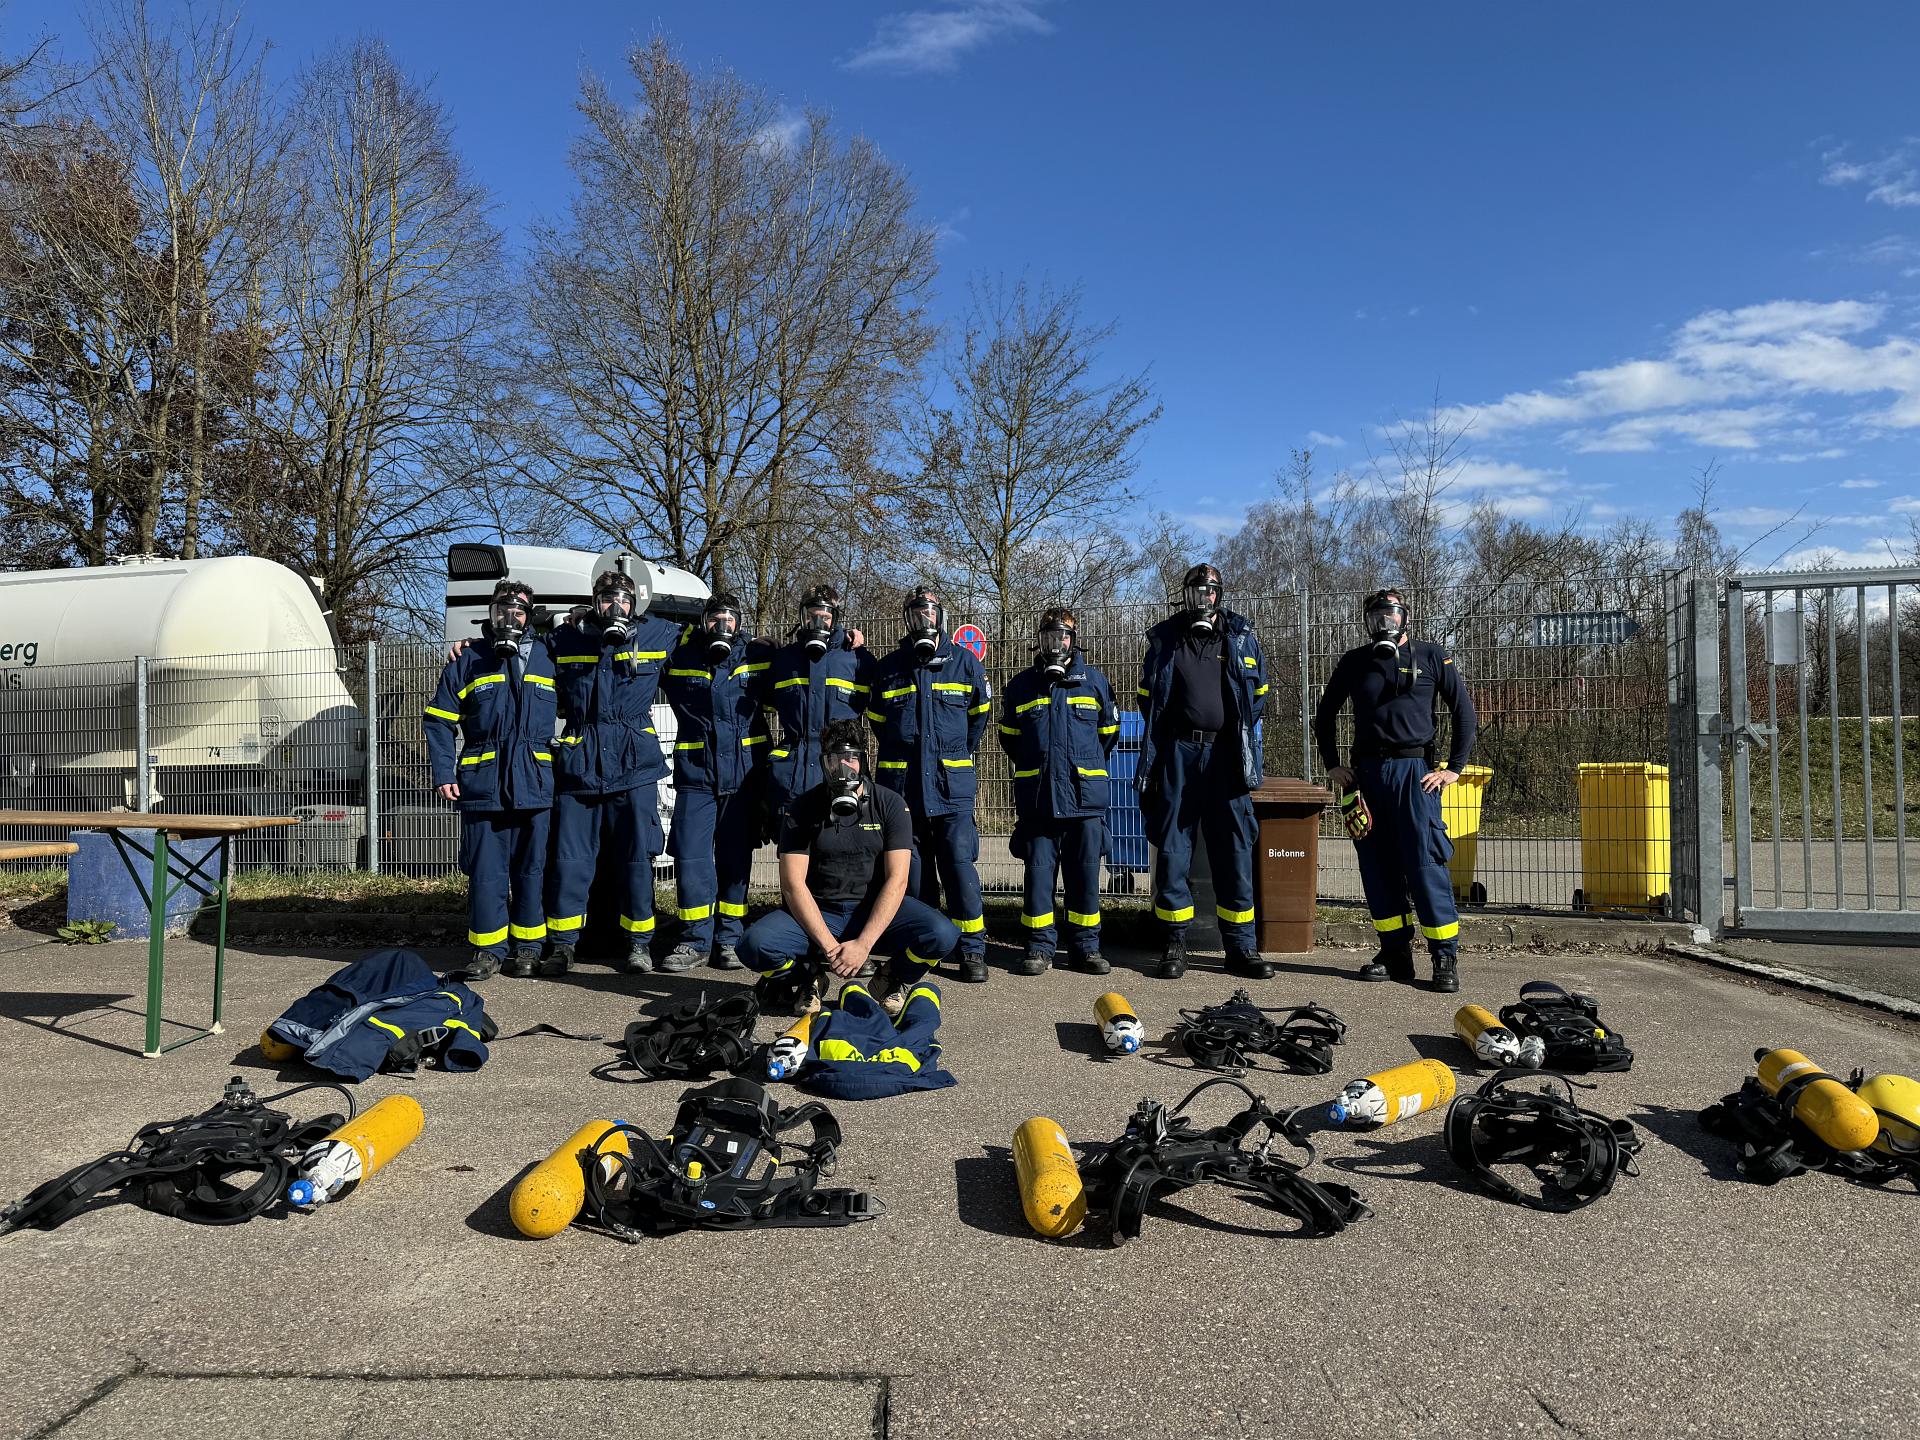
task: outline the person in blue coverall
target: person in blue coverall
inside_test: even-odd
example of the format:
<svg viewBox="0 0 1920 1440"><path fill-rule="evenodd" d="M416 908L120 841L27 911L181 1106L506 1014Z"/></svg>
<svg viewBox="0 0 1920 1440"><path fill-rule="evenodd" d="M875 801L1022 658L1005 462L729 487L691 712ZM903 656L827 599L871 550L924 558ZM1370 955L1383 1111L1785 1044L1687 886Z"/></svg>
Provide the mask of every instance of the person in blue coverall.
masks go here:
<svg viewBox="0 0 1920 1440"><path fill-rule="evenodd" d="M498 973L504 963L528 964L547 931L540 904L554 791L552 744L557 693L551 657L531 634L532 591L523 583L503 578L491 594L486 635L450 658L422 719L434 785L442 798L455 802L461 820L460 864L469 881L469 961L460 977L477 983Z"/></svg>
<svg viewBox="0 0 1920 1440"><path fill-rule="evenodd" d="M1107 761L1118 740L1119 716L1109 680L1075 645L1077 621L1071 608L1048 608L1039 623L1034 664L1011 678L1002 697L998 739L1012 764L1016 818L1011 850L1025 862L1025 896L1021 919L1027 938L1021 974L1038 975L1056 963L1055 881L1058 871L1065 894L1066 930L1076 965L1088 974L1108 974L1110 967L1100 951L1100 867L1105 850L1110 781Z"/></svg>
<svg viewBox="0 0 1920 1440"><path fill-rule="evenodd" d="M1155 846L1154 905L1166 937L1157 976L1177 979L1186 969L1185 933L1195 914L1188 876L1196 836L1205 838L1216 897L1216 910L1229 972L1268 979L1274 970L1256 948L1253 868L1257 829L1251 798L1263 775L1262 724L1269 687L1262 650L1249 620L1223 607L1224 589L1219 570L1203 562L1192 567L1183 579L1182 609L1150 630L1138 694L1143 726L1136 781L1147 839Z"/></svg>
<svg viewBox="0 0 1920 1440"><path fill-rule="evenodd" d="M928 905L937 905L944 890L945 912L960 930L959 979L975 983L986 980L985 925L977 867L979 844L974 812L977 784L975 759L992 707L992 690L978 657L948 639L944 607L937 591L923 585L910 594L902 607L906 631L898 648L878 660L867 715L878 741L878 784L903 796L911 813L914 843L909 892Z"/></svg>
<svg viewBox="0 0 1920 1440"><path fill-rule="evenodd" d="M719 593L706 602L700 622L669 655L662 689L675 713L673 820L667 846L676 866L677 912L682 928L674 949L661 960L662 971L683 972L711 959L715 969L738 969L737 947L744 931L751 863L761 830L763 788L770 747L768 728L758 700L760 682L770 670L771 648L746 635L737 597Z"/></svg>
<svg viewBox="0 0 1920 1440"><path fill-rule="evenodd" d="M1415 925L1426 940L1432 965L1432 989L1445 993L1457 992L1458 915L1447 865L1453 850L1442 819L1441 792L1457 780L1470 755L1477 728L1476 711L1456 664L1440 645L1410 638L1410 610L1401 591L1389 588L1369 594L1362 607L1369 643L1345 653L1336 665L1317 707L1313 733L1329 783L1342 792L1357 787L1373 817L1370 832L1354 841L1364 891L1381 949L1359 972L1361 979L1415 981L1412 949ZM1444 702L1452 714L1449 758L1444 768L1431 768L1438 704ZM1339 713L1352 704L1355 734L1350 767L1340 764L1337 729Z"/></svg>
<svg viewBox="0 0 1920 1440"><path fill-rule="evenodd" d="M769 670L760 676L760 705L779 725L779 734L770 751L766 800L775 835L791 799L821 783L819 739L828 723L861 719L869 704L874 659L857 637L841 625L839 593L829 584L811 586L801 598L800 617L790 641L774 652Z"/></svg>

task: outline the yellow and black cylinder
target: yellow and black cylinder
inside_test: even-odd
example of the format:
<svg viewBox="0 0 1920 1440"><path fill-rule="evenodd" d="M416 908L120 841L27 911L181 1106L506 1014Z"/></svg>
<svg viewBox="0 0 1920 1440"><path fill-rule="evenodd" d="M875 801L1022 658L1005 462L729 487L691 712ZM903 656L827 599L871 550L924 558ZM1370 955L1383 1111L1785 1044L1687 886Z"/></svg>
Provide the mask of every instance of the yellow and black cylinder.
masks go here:
<svg viewBox="0 0 1920 1440"><path fill-rule="evenodd" d="M1872 1106L1798 1050L1780 1048L1755 1051L1757 1079L1767 1092L1776 1096L1789 1089L1794 1117L1823 1142L1839 1152L1865 1150L1874 1143L1879 1131L1879 1120Z"/></svg>
<svg viewBox="0 0 1920 1440"><path fill-rule="evenodd" d="M579 1128L572 1136L517 1183L509 1198L509 1215L516 1229L529 1238L546 1239L563 1231L577 1218L585 1202L584 1154L606 1137L606 1143L599 1146L601 1155L629 1153L626 1133L617 1130L615 1121L593 1120Z"/></svg>
<svg viewBox="0 0 1920 1440"><path fill-rule="evenodd" d="M1117 1054L1132 1054L1138 1050L1144 1038L1144 1028L1125 998L1117 992L1108 992L1096 998L1095 1009L1105 1046L1111 1052Z"/></svg>
<svg viewBox="0 0 1920 1440"><path fill-rule="evenodd" d="M1026 1219L1035 1232L1046 1238L1064 1238L1078 1229L1085 1221L1087 1205L1083 1181L1066 1135L1057 1122L1045 1117L1033 1117L1022 1124L1015 1133L1012 1147L1018 1186Z"/></svg>
<svg viewBox="0 0 1920 1440"><path fill-rule="evenodd" d="M1468 1004L1457 1010L1453 1019L1454 1032L1478 1060L1492 1065L1504 1067L1516 1064L1520 1056L1520 1038L1482 1005Z"/></svg>

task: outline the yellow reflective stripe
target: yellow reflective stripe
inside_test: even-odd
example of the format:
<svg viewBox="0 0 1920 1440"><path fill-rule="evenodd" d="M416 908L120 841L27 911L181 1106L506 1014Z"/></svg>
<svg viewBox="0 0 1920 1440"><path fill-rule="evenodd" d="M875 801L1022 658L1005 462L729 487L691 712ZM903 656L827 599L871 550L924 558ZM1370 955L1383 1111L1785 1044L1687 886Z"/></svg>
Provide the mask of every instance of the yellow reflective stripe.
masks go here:
<svg viewBox="0 0 1920 1440"><path fill-rule="evenodd" d="M703 748L703 741L692 741L690 742L676 742L674 748L678 751L683 751L698 750Z"/></svg>
<svg viewBox="0 0 1920 1440"><path fill-rule="evenodd" d="M717 905L718 913L722 916L744 918L748 912L748 907L744 904L722 901L718 901Z"/></svg>
<svg viewBox="0 0 1920 1440"><path fill-rule="evenodd" d="M938 957L920 957L910 947L906 947L906 956L910 963L932 967L936 966L939 962ZM936 996L936 1004L939 1004Z"/></svg>
<svg viewBox="0 0 1920 1440"><path fill-rule="evenodd" d="M465 686L457 692L460 699L464 700L474 691L488 685L505 682L506 677L503 672L476 677Z"/></svg>
<svg viewBox="0 0 1920 1440"><path fill-rule="evenodd" d="M748 747L760 744L770 743L770 737L766 735L750 735L742 738L742 745Z"/></svg>
<svg viewBox="0 0 1920 1440"><path fill-rule="evenodd" d="M914 686L909 685L881 692L880 698L885 700L913 693Z"/></svg>
<svg viewBox="0 0 1920 1440"><path fill-rule="evenodd" d="M1254 693L1257 697L1264 696L1269 693L1270 687L1268 684L1262 684L1256 688Z"/></svg>
<svg viewBox="0 0 1920 1440"><path fill-rule="evenodd" d="M694 921L710 918L715 910L712 904L702 906L678 909L675 913L678 919L685 921Z"/></svg>
<svg viewBox="0 0 1920 1440"><path fill-rule="evenodd" d="M944 767L953 768L973 768L974 762L971 758L961 759L951 759L943 757L941 763Z"/></svg>
<svg viewBox="0 0 1920 1440"><path fill-rule="evenodd" d="M1156 917L1163 921L1176 922L1192 921L1194 915L1194 908L1190 905L1176 909L1169 909L1156 903L1154 909Z"/></svg>
<svg viewBox="0 0 1920 1440"><path fill-rule="evenodd" d="M444 1021L446 1028L462 1030L474 1036L478 1040L484 1043L484 1037L473 1027L462 1020L455 1018L450 1018Z"/></svg>
<svg viewBox="0 0 1920 1440"><path fill-rule="evenodd" d="M1251 923L1255 917L1255 911L1252 907L1245 910L1235 910L1216 904L1216 914L1218 919L1231 923Z"/></svg>
<svg viewBox="0 0 1920 1440"><path fill-rule="evenodd" d="M877 768L882 769L898 769L903 770L908 768L907 761L900 761L880 760L878 764Z"/></svg>
<svg viewBox="0 0 1920 1440"><path fill-rule="evenodd" d="M535 940L544 939L547 934L547 927L545 922L530 926L524 926L510 923L509 932L512 938L518 940Z"/></svg>
<svg viewBox="0 0 1920 1440"><path fill-rule="evenodd" d="M1253 656L1242 656L1241 659L1244 667L1252 669L1256 667L1256 662Z"/></svg>
<svg viewBox="0 0 1920 1440"><path fill-rule="evenodd" d="M635 920L623 914L619 918L619 922L622 929L630 933L644 934L653 932L656 926L656 921L655 917L650 916L643 919Z"/></svg>
<svg viewBox="0 0 1920 1440"><path fill-rule="evenodd" d="M497 758L497 751L488 751L478 755L462 757L459 763L463 765L475 765Z"/></svg>
<svg viewBox="0 0 1920 1440"><path fill-rule="evenodd" d="M1078 775L1090 778L1108 778L1109 772L1105 769L1092 769L1075 766Z"/></svg>
<svg viewBox="0 0 1920 1440"><path fill-rule="evenodd" d="M1013 773L1013 778L1017 779L1030 778L1039 776L1041 772L1039 768L1023 770L1016 769Z"/></svg>
<svg viewBox="0 0 1920 1440"><path fill-rule="evenodd" d="M966 693L971 691L973 687L970 683L958 682L934 682L930 688L935 691L949 691Z"/></svg>
<svg viewBox="0 0 1920 1440"><path fill-rule="evenodd" d="M961 919L955 918L954 922L959 930L963 933L978 933L984 931L984 917L976 917L969 919Z"/></svg>
<svg viewBox="0 0 1920 1440"><path fill-rule="evenodd" d="M884 714L868 710L864 712L865 718L876 724L884 724L886 717Z"/></svg>
<svg viewBox="0 0 1920 1440"><path fill-rule="evenodd" d="M920 1068L920 1061L911 1051L900 1047L889 1047L871 1056L864 1054L847 1041L829 1038L819 1043L818 1050L822 1060L868 1063L898 1063L917 1073Z"/></svg>
<svg viewBox="0 0 1920 1440"><path fill-rule="evenodd" d="M508 933L507 927L502 927L496 931L486 932L468 931L468 942L475 947L484 948L499 944L506 940Z"/></svg>
<svg viewBox="0 0 1920 1440"><path fill-rule="evenodd" d="M1429 940L1442 941L1454 938L1459 934L1459 925L1457 921L1436 927L1430 927L1423 925L1419 927L1422 935Z"/></svg>
<svg viewBox="0 0 1920 1440"><path fill-rule="evenodd" d="M552 757L551 752L534 751L534 759L551 763Z"/></svg>
<svg viewBox="0 0 1920 1440"><path fill-rule="evenodd" d="M1383 918L1373 918L1373 925L1378 933L1391 933L1405 928L1407 922L1405 917L1399 916L1394 916Z"/></svg>
<svg viewBox="0 0 1920 1440"><path fill-rule="evenodd" d="M940 996L933 988L922 985L918 985L910 990L902 1008L910 1004L916 999L924 997L932 1001L938 1010L941 1006ZM931 963L912 956L910 950L908 955L918 963Z"/></svg>
<svg viewBox="0 0 1920 1440"><path fill-rule="evenodd" d="M775 749L769 753L774 758L788 758L792 752L787 749Z"/></svg>
<svg viewBox="0 0 1920 1440"><path fill-rule="evenodd" d="M1040 915L1030 915L1023 913L1020 918L1024 926L1034 929L1053 927L1055 920L1054 912L1050 911Z"/></svg>
<svg viewBox="0 0 1920 1440"><path fill-rule="evenodd" d="M1067 912L1068 923L1084 928L1096 928L1100 926L1101 920L1101 915L1099 911L1088 913L1074 912L1070 908Z"/></svg>
<svg viewBox="0 0 1920 1440"><path fill-rule="evenodd" d="M431 705L425 707L424 714L453 722L458 722L461 718L460 713L447 711Z"/></svg>
<svg viewBox="0 0 1920 1440"><path fill-rule="evenodd" d="M667 658L667 651L638 651L628 652L622 657L640 661L649 660L663 660Z"/></svg>
<svg viewBox="0 0 1920 1440"><path fill-rule="evenodd" d="M969 708L968 715L975 715L988 712L991 708L991 700L987 701Z"/></svg>
<svg viewBox="0 0 1920 1440"><path fill-rule="evenodd" d="M736 675L747 674L766 671L770 669L770 662L763 661L747 663L737 666L732 673Z"/></svg>
<svg viewBox="0 0 1920 1440"><path fill-rule="evenodd" d="M1081 706L1098 709L1100 704L1097 698L1090 696L1076 696L1068 696L1066 703L1072 706Z"/></svg>
<svg viewBox="0 0 1920 1440"><path fill-rule="evenodd" d="M1151 693L1146 687L1142 686L1137 689L1137 694L1139 698L1151 698Z"/></svg>
<svg viewBox="0 0 1920 1440"><path fill-rule="evenodd" d="M600 657L596 655L568 655L556 657L556 663L563 664L595 664Z"/></svg>
<svg viewBox="0 0 1920 1440"><path fill-rule="evenodd" d="M562 932L575 931L581 928L585 917L581 914L568 917L547 916L547 926L550 932Z"/></svg>
<svg viewBox="0 0 1920 1440"><path fill-rule="evenodd" d="M870 687L837 677L827 677L824 682L829 687L845 689L851 692L869 692Z"/></svg>
<svg viewBox="0 0 1920 1440"><path fill-rule="evenodd" d="M558 738L557 743L568 745L577 745L583 742L584 736L580 735L565 735Z"/></svg>
<svg viewBox="0 0 1920 1440"><path fill-rule="evenodd" d="M1048 706L1052 703L1051 697L1042 696L1015 706L1014 713L1018 715L1039 707Z"/></svg>
<svg viewBox="0 0 1920 1440"><path fill-rule="evenodd" d="M1099 727L1098 733L1103 736L1117 733L1120 727L1116 724Z"/></svg>
<svg viewBox="0 0 1920 1440"><path fill-rule="evenodd" d="M366 1023L388 1032L397 1037L404 1039L407 1032L400 1027L375 1017L368 1017Z"/></svg>
<svg viewBox="0 0 1920 1440"><path fill-rule="evenodd" d="M794 676L777 681L774 686L775 691L796 686L807 687L810 683L808 676Z"/></svg>
<svg viewBox="0 0 1920 1440"><path fill-rule="evenodd" d="M550 689L554 687L554 681L552 677L533 674L528 674L523 677L527 682Z"/></svg>
<svg viewBox="0 0 1920 1440"><path fill-rule="evenodd" d="M998 726L1000 733L1011 735L1018 735L1022 732L1018 726L1009 725L1002 723Z"/></svg>
<svg viewBox="0 0 1920 1440"><path fill-rule="evenodd" d="M464 1008L461 998L453 992L443 990L436 993L454 1001L457 1008Z"/></svg>
<svg viewBox="0 0 1920 1440"><path fill-rule="evenodd" d="M670 668L665 672L669 677L712 678L712 672L704 669Z"/></svg>

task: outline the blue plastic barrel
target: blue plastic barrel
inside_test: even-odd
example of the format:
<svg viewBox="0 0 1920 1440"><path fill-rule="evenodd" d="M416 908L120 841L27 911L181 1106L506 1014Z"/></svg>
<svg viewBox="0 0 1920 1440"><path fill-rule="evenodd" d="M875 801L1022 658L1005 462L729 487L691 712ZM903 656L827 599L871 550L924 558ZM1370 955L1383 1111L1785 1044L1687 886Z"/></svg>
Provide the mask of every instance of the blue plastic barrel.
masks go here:
<svg viewBox="0 0 1920 1440"><path fill-rule="evenodd" d="M1108 761L1111 780L1107 813L1108 843L1108 869L1113 872L1144 872L1150 868L1150 850L1134 785L1144 732L1142 717L1135 710L1120 713L1120 729L1118 742Z"/></svg>
<svg viewBox="0 0 1920 1440"><path fill-rule="evenodd" d="M69 838L80 847L68 862L68 921L101 920L114 922L113 939L148 938L150 923L149 895L153 880L153 831L74 831ZM218 879L217 839L169 839L168 853L171 895L166 910L165 929L168 934L182 934L204 903L215 891Z"/></svg>

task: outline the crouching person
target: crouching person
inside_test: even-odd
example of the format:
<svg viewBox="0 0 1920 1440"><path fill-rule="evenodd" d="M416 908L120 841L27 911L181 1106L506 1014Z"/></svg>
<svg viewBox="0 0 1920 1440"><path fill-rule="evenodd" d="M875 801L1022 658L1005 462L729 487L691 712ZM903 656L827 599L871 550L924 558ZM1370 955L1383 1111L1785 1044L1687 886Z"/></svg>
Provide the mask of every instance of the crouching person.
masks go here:
<svg viewBox="0 0 1920 1440"><path fill-rule="evenodd" d="M911 820L901 795L871 783L860 723L845 721L827 725L821 738L824 781L793 799L777 842L783 907L754 923L742 941L740 959L763 977L758 988L765 1009L807 1012L817 1008L825 972L851 979L862 973L875 949L891 956L886 998L895 1013L917 981L946 958L960 940L956 925L931 906L906 895L913 842Z"/></svg>

